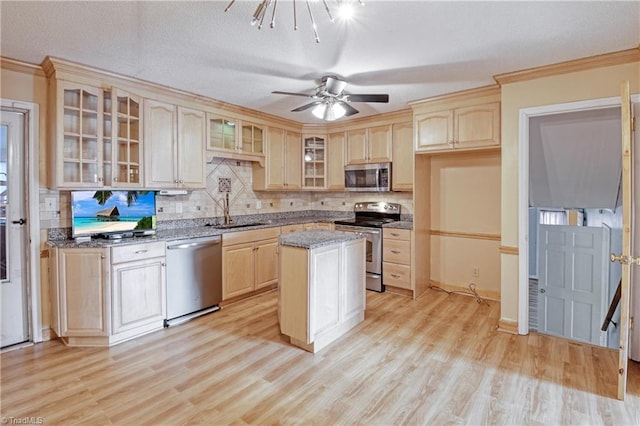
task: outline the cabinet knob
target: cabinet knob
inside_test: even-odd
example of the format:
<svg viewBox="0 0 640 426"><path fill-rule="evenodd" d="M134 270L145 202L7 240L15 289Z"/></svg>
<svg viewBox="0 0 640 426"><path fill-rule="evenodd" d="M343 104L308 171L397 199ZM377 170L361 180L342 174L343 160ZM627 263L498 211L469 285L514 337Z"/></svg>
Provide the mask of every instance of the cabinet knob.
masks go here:
<svg viewBox="0 0 640 426"><path fill-rule="evenodd" d="M396 254L400 254L400 251L395 250L391 250L392 253Z"/></svg>
<svg viewBox="0 0 640 426"><path fill-rule="evenodd" d="M116 182L118 182L118 179L119 178L115 177L112 179Z"/></svg>
<svg viewBox="0 0 640 426"><path fill-rule="evenodd" d="M400 278L400 276L396 274L392 273L390 275L395 278Z"/></svg>

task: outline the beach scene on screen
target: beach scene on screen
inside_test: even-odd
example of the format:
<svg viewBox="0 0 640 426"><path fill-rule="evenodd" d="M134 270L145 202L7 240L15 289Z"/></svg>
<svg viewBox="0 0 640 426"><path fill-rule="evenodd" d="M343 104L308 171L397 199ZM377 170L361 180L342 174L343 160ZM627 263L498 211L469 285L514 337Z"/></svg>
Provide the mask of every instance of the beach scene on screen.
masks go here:
<svg viewBox="0 0 640 426"><path fill-rule="evenodd" d="M137 192L135 201L128 200L128 191L112 191L111 196L101 205L99 201L100 197L96 197L97 191L73 191L72 198L73 233L76 236L104 233L125 232L140 230L156 229L155 201L155 193L151 191L147 192Z"/></svg>

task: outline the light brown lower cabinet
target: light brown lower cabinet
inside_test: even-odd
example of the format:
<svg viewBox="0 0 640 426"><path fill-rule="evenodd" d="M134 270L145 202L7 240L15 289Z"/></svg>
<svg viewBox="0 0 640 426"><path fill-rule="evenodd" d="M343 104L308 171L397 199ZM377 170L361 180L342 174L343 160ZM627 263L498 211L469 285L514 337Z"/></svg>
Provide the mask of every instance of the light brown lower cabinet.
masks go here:
<svg viewBox="0 0 640 426"><path fill-rule="evenodd" d="M109 346L155 330L162 329L165 313L165 244L160 242L100 248L54 248L50 250L52 309L52 329L68 346Z"/></svg>
<svg viewBox="0 0 640 426"><path fill-rule="evenodd" d="M223 300L226 300L251 293L255 291L275 286L278 281L278 237L280 233L280 227L243 231L224 234L222 240L223 248L222 252L223 262Z"/></svg>
<svg viewBox="0 0 640 426"><path fill-rule="evenodd" d="M412 290L411 272L411 231L406 229L387 228L383 228L383 285L408 290Z"/></svg>

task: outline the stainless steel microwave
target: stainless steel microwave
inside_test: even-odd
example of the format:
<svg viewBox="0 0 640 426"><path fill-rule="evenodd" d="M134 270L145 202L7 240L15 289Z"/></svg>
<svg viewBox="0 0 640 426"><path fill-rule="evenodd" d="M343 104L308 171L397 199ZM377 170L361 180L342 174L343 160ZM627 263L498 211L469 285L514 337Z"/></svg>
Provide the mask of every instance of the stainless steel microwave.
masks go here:
<svg viewBox="0 0 640 426"><path fill-rule="evenodd" d="M387 162L385 163L362 164L354 165L349 165L345 166L345 191L374 192L385 192L391 190L391 163Z"/></svg>

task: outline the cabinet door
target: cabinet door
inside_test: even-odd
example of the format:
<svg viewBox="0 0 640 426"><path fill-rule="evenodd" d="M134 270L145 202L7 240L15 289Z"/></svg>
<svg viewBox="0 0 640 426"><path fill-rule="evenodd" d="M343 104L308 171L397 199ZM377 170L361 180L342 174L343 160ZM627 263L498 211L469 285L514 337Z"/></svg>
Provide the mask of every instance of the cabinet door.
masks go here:
<svg viewBox="0 0 640 426"><path fill-rule="evenodd" d="M114 88L108 95L111 104L109 130L107 126L107 112L106 107L107 93L105 93L105 117L104 140L105 184L113 187L132 188L141 188L143 183L143 147L141 135L142 123L142 98ZM107 163L107 154L110 161ZM108 165L110 170L106 170Z"/></svg>
<svg viewBox="0 0 640 426"><path fill-rule="evenodd" d="M285 160L284 164L285 172L285 189L292 190L298 190L302 188L302 144L301 135L298 133L286 131L285 148Z"/></svg>
<svg viewBox="0 0 640 426"><path fill-rule="evenodd" d="M151 324L162 324L165 315L165 281L164 258L154 258L138 261L121 263L112 267L112 298L113 302L112 313L112 330L114 334Z"/></svg>
<svg viewBox="0 0 640 426"><path fill-rule="evenodd" d="M327 190L343 191L345 182L344 179L344 167L346 163L345 149L346 141L346 135L343 131L339 133L335 133L328 136L327 153Z"/></svg>
<svg viewBox="0 0 640 426"><path fill-rule="evenodd" d="M453 128L453 110L445 110L436 112L418 115L414 118L417 131L416 150L422 152L445 150L452 148L454 140Z"/></svg>
<svg viewBox="0 0 640 426"><path fill-rule="evenodd" d="M247 243L228 246L223 248L223 300L224 300L250 292L254 290L255 281L254 260L254 249L255 247L253 243Z"/></svg>
<svg viewBox="0 0 640 426"><path fill-rule="evenodd" d="M109 332L109 312L107 308L110 304L108 286L108 271L106 267L108 263L108 255L106 249L98 248L85 248L81 249L58 249L59 317L61 336L107 336Z"/></svg>
<svg viewBox="0 0 640 426"><path fill-rule="evenodd" d="M359 129L355 130L347 131L347 164L361 164L367 162L367 129Z"/></svg>
<svg viewBox="0 0 640 426"><path fill-rule="evenodd" d="M324 189L326 181L326 137L322 136L304 136L303 141L303 151L302 155L303 161L303 185L305 189Z"/></svg>
<svg viewBox="0 0 640 426"><path fill-rule="evenodd" d="M55 160L53 178L55 187L67 188L88 187L96 188L103 185L103 149L102 145L103 113L103 94L101 89L89 86L85 86L57 80L56 85L55 126Z"/></svg>
<svg viewBox="0 0 640 426"><path fill-rule="evenodd" d="M413 185L414 156L413 149L413 125L410 121L409 123L393 124L393 139L392 143L393 149L392 178L392 189L395 191L413 191Z"/></svg>
<svg viewBox="0 0 640 426"><path fill-rule="evenodd" d="M268 130L265 163L264 171L265 177L264 189L284 189L285 185L285 148L286 144L285 137L285 130L269 126Z"/></svg>
<svg viewBox="0 0 640 426"><path fill-rule="evenodd" d="M236 131L237 127L237 123L236 120L215 116L209 113L207 118L208 124L208 135L206 148L209 150L234 152L238 149L237 145L238 143Z"/></svg>
<svg viewBox="0 0 640 426"><path fill-rule="evenodd" d="M263 139L264 129L260 126L243 122L241 126L242 127L240 143L239 147L241 152L251 154L261 154L264 152L263 147L264 137Z"/></svg>
<svg viewBox="0 0 640 426"><path fill-rule="evenodd" d="M367 156L368 162L374 163L383 162L388 162L392 161L392 125L386 125L374 127L368 129L368 154Z"/></svg>
<svg viewBox="0 0 640 426"><path fill-rule="evenodd" d="M178 133L177 156L178 187L196 189L205 187L205 163L204 154L206 127L205 112L182 107L178 107Z"/></svg>
<svg viewBox="0 0 640 426"><path fill-rule="evenodd" d="M366 286L366 273L364 269L357 268L352 265L366 265L366 248L364 240L358 240L349 242L342 243L342 258L341 260L344 277L341 283L342 302L341 311L341 321L347 320L352 316L357 315L365 310L366 298L365 290Z"/></svg>
<svg viewBox="0 0 640 426"><path fill-rule="evenodd" d="M486 104L460 108L456 109L454 118L455 128L455 148L468 148L500 146L500 102L495 102Z"/></svg>
<svg viewBox="0 0 640 426"><path fill-rule="evenodd" d="M341 291L344 287L342 250L340 244L310 250L309 291L309 330L307 343L313 342L323 332L337 325L341 319L341 308L343 297Z"/></svg>
<svg viewBox="0 0 640 426"><path fill-rule="evenodd" d="M144 124L145 146L145 186L152 188L175 188L177 184L177 165L176 161L177 155L176 148L177 124L176 109L174 105L152 100L144 100L144 114L145 120Z"/></svg>
<svg viewBox="0 0 640 426"><path fill-rule="evenodd" d="M279 245L277 240L269 240L257 243L255 249L255 271L256 277L255 288L257 289L269 286L278 282L278 245Z"/></svg>

